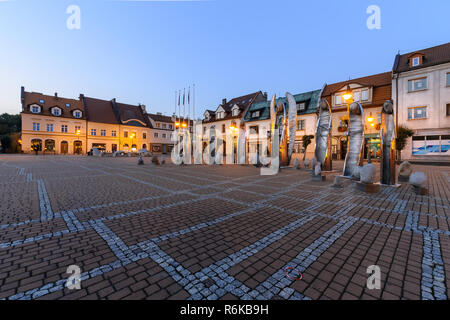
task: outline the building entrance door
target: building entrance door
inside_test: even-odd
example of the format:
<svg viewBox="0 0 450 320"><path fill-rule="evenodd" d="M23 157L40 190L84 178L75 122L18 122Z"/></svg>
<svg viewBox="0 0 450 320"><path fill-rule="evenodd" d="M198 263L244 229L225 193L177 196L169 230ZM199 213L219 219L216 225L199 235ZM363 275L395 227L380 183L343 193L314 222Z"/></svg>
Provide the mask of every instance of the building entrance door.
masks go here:
<svg viewBox="0 0 450 320"><path fill-rule="evenodd" d="M68 152L68 142L66 141L62 141L61 144L60 149L60 153L63 154L67 154Z"/></svg>

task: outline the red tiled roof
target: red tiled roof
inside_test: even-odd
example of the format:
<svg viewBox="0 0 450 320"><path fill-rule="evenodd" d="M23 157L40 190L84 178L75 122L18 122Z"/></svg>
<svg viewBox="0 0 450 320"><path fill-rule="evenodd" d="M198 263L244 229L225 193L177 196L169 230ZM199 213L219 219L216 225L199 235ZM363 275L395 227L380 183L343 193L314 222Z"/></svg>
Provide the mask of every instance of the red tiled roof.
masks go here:
<svg viewBox="0 0 450 320"><path fill-rule="evenodd" d="M450 62L450 42L445 44L417 51L399 55L397 55L394 63L393 72L397 73L424 68L436 65ZM410 67L409 58L415 54L423 54L423 62L421 65L414 67Z"/></svg>
<svg viewBox="0 0 450 320"><path fill-rule="evenodd" d="M327 85L322 93L322 97L330 96L331 95L339 90L343 87L349 84L353 83L357 83L361 85L373 87L378 87L390 85L392 84L392 72L386 72L374 75L358 78Z"/></svg>
<svg viewBox="0 0 450 320"><path fill-rule="evenodd" d="M148 126L148 122L145 118L142 110L140 106L131 105L122 103L115 102L115 106L117 109L117 113L122 124L138 126ZM137 121L134 120L139 120Z"/></svg>
<svg viewBox="0 0 450 320"><path fill-rule="evenodd" d="M218 119L216 121L215 115L215 111L207 110L211 115L211 120L203 120L204 123L208 123L218 121L223 121L225 120L241 118L243 113L256 99L259 95L263 95L261 91L253 93L238 97L232 99L226 103L221 105L224 110L225 110L226 114L224 118ZM240 111L239 115L235 116L232 115L232 108L236 105L239 107Z"/></svg>
<svg viewBox="0 0 450 320"><path fill-rule="evenodd" d="M111 101L108 101L94 98L84 97L84 102L87 112L88 116L88 120L93 122L113 124L119 124L118 118L114 111L113 106Z"/></svg>
<svg viewBox="0 0 450 320"><path fill-rule="evenodd" d="M65 98L56 96L45 95L41 93L31 92L27 92L23 91L22 104L23 102L23 113L28 113L33 114L29 108L30 105L35 104L40 105L42 109L40 115L56 117L71 118L78 119L74 117L72 112L76 110L82 111L82 116L80 119L86 119L86 115L84 107L80 100L72 99ZM50 110L54 107L58 107L61 111L61 116L54 116ZM43 99L44 103L39 102ZM66 106L68 104L71 106Z"/></svg>

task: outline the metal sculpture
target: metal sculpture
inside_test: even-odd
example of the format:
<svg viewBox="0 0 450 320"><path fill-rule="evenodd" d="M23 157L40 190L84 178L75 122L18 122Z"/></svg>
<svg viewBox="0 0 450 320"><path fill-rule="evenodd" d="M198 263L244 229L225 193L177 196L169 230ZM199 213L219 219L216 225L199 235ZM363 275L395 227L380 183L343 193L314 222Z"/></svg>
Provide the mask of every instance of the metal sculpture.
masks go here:
<svg viewBox="0 0 450 320"><path fill-rule="evenodd" d="M286 96L289 106L288 117L287 122L289 130L288 131L288 145L287 160L288 164L290 163L292 155L294 149L295 141L296 124L297 116L297 106L296 101L292 94L291 94L287 91Z"/></svg>
<svg viewBox="0 0 450 320"><path fill-rule="evenodd" d="M330 157L329 148L330 140L329 142L329 137L331 129L331 123L332 119L330 106L326 100L322 99L319 104L319 114L318 121L316 129L316 139L315 158L322 166L324 169L326 160Z"/></svg>
<svg viewBox="0 0 450 320"><path fill-rule="evenodd" d="M345 160L343 171L343 176L348 177L352 177L355 170L357 166L362 165L362 159L364 144L364 114L362 106L358 102L354 102L348 106L349 124L347 133L348 139L348 151Z"/></svg>
<svg viewBox="0 0 450 320"><path fill-rule="evenodd" d="M380 180L381 184L390 185L395 185L395 175L396 171L395 158L395 132L394 111L393 104L391 100L387 100L384 104L382 109L381 118L381 129L380 134L382 146L381 151L380 176Z"/></svg>

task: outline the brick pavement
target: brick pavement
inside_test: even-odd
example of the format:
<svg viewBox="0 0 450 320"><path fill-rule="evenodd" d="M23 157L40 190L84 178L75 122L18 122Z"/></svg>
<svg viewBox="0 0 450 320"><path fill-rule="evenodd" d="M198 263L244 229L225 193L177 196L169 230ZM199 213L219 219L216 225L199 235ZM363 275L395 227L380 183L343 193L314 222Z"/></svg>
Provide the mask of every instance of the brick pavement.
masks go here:
<svg viewBox="0 0 450 320"><path fill-rule="evenodd" d="M383 188L379 194L371 195L357 191L350 183L343 189L332 188L332 176L325 182L311 182L307 170L283 169L278 176L261 176L258 169L250 166L152 166L147 158L145 166L138 166L135 158L110 158L0 155L0 299L256 299L447 299L450 295L450 167L413 166L428 175L429 196L417 196L408 184L395 188ZM381 270L381 289L369 290L366 285L368 276L366 268L377 264ZM71 264L81 268L81 290L71 290L65 286L70 275L66 271Z"/></svg>

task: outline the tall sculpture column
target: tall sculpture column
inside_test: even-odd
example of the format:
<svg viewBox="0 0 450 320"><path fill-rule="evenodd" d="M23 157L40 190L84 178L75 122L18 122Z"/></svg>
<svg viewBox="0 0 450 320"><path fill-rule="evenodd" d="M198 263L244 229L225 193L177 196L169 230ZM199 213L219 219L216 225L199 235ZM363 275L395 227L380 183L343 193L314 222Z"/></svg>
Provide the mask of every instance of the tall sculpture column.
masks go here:
<svg viewBox="0 0 450 320"><path fill-rule="evenodd" d="M391 100L387 100L383 106L381 117L381 130L380 134L382 145L381 151L380 174L380 180L381 184L389 185L393 185L396 183L395 179L396 175L395 152L395 130L394 113L393 104Z"/></svg>
<svg viewBox="0 0 450 320"><path fill-rule="evenodd" d="M328 103L325 99L322 99L319 104L319 112L318 121L316 129L316 140L315 157L318 162L320 162L323 170L330 171L332 170L331 157L331 141L330 137L331 129L331 122L332 118L331 113L331 109Z"/></svg>
<svg viewBox="0 0 450 320"><path fill-rule="evenodd" d="M348 177L352 177L355 170L358 166L362 164L362 157L364 145L364 113L361 105L357 102L354 102L348 106L349 123L348 132L349 142L348 151L345 160L343 172L343 176Z"/></svg>

